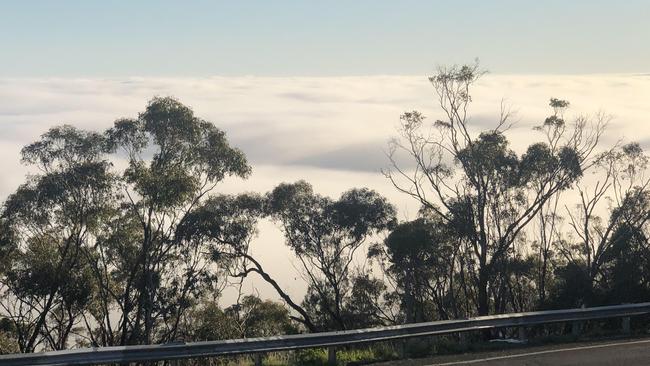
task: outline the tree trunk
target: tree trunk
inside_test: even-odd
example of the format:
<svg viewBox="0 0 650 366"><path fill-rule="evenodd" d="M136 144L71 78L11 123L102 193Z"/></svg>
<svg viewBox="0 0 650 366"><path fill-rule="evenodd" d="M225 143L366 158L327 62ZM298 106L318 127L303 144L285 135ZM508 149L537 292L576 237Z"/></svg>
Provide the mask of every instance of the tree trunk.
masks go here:
<svg viewBox="0 0 650 366"><path fill-rule="evenodd" d="M488 288L487 290L488 284L488 279L484 269L479 270L478 297L478 316L484 316L489 314L489 305Z"/></svg>

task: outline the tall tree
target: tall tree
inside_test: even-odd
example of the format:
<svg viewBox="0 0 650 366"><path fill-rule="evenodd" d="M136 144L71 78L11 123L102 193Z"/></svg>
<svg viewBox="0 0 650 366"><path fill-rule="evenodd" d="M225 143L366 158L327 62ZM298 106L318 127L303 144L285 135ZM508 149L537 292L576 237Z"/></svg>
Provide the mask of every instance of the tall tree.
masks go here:
<svg viewBox="0 0 650 366"><path fill-rule="evenodd" d="M281 298L299 316L291 315L292 319L302 324L310 331L317 331L316 326L310 316L300 304L291 297L280 284L265 269L261 262L252 254L250 245L257 232L258 221L266 215L264 207L267 199L259 195L251 194L241 194L236 196L232 195L220 195L207 200L196 208L179 227L177 234L189 240L197 236L201 240L208 240L212 245L212 260L217 263L228 263L228 275L242 281L252 273L257 274L273 287Z"/></svg>
<svg viewBox="0 0 650 366"><path fill-rule="evenodd" d="M163 342L176 337L181 318L194 301L205 293L215 289L216 280L209 244L196 236L189 240L185 235L177 235L177 230L224 178L230 176L247 177L251 170L242 152L228 144L224 133L211 123L196 117L191 109L172 98L153 98L137 119L119 119L106 133L106 138L112 151L127 159L126 167L119 176L121 196L112 220L105 221L102 226L102 232L88 256L94 260L94 270L105 302L94 313L99 329L90 333L101 335L92 341L104 344L133 344ZM110 303L114 303L119 316L116 324Z"/></svg>
<svg viewBox="0 0 650 366"><path fill-rule="evenodd" d="M387 237L382 245L374 245L369 252L370 256L380 259L384 264L386 273L392 278L393 282L399 284L395 290L400 294L402 310L406 317L406 321L410 323L435 320L440 318L447 319L458 315L455 301L453 281L456 275L456 257L454 240L452 231L439 219L423 217L413 221L402 223L395 228Z"/></svg>
<svg viewBox="0 0 650 366"><path fill-rule="evenodd" d="M295 324L291 320L289 314L289 310L280 303L269 300L263 300L254 295L246 295L237 303L227 308L225 312L232 320L238 332L238 337L246 338L255 337L267 337L280 335L293 334L298 333Z"/></svg>
<svg viewBox="0 0 650 366"><path fill-rule="evenodd" d="M470 90L482 74L477 64L469 66L455 66L439 69L435 75L429 78L437 94L437 102L445 117L429 126L420 112L409 112L402 115L401 138L393 141L390 146L391 167L384 172L387 177L399 191L415 198L426 208L435 212L446 221L457 228L459 234L468 241L476 267L474 282L477 292L477 314L486 315L491 310L490 286L503 272L501 267L525 228L547 202L559 192L568 188L581 176L600 138L606 120L598 118L591 127L586 118L578 118L571 127L556 113L545 120L542 126L552 131L556 144L541 142L530 145L521 158L510 147L505 134L509 127L509 113L502 107L502 111L493 128L479 133L470 125L469 110L471 102ZM413 167L399 165L397 153L406 153L411 159ZM556 109L566 107L566 102L553 99L550 104Z"/></svg>
<svg viewBox="0 0 650 366"><path fill-rule="evenodd" d="M1 304L7 318L14 323L21 352L32 352L40 345L53 349L62 349L66 347L74 326L78 324L80 314L91 297L91 286L82 249L91 243L100 223L110 210L110 204L114 199L113 184L116 178L109 172L110 164L105 157L106 142L100 134L81 131L69 126L51 128L40 140L22 149L22 161L39 169L40 173L32 176L9 197L4 205L3 220L13 242L14 252L10 257L3 281L8 292L4 294Z"/></svg>
<svg viewBox="0 0 650 366"><path fill-rule="evenodd" d="M179 227L177 234L188 240L197 237L212 242L213 260L229 263L230 274L234 277L244 278L253 273L258 274L275 289L280 297L297 314L290 316L311 331L346 328L346 298L352 292L351 280L355 254L369 237L390 227L394 222L394 208L382 197L375 192L365 189L353 189L346 192L337 201L314 193L311 185L303 181L291 184L281 184L264 197L253 194L243 194L236 196L221 195L210 198L198 206ZM250 244L256 233L257 220L268 215L279 224L284 232L287 244L296 255L302 269L301 273L308 283L309 293L302 304L291 297L280 284L265 269L260 261L251 253Z"/></svg>
<svg viewBox="0 0 650 366"><path fill-rule="evenodd" d="M369 237L392 227L395 222L395 210L386 200L374 191L366 189L352 189L343 193L337 201L314 193L311 185L303 181L289 184L281 184L267 195L266 209L272 219L280 225L285 235L286 242L296 256L309 287L304 304L310 311L311 318L319 316L317 327L321 328L347 329L348 325L345 320L344 311L345 300L351 290L350 281L355 255Z"/></svg>
<svg viewBox="0 0 650 366"><path fill-rule="evenodd" d="M638 143L629 143L614 148L599 155L595 167L599 175L594 184L586 182L577 186L578 202L573 210L567 207L567 214L573 240L562 241L558 248L567 263L585 272L582 276L586 279L587 294L592 294L599 281L606 289L608 278L603 269L612 258L612 249L624 254L625 250L621 245L621 237L638 240L638 233L642 233L644 227L650 219L650 209L648 204L650 195L650 179L647 175L649 159ZM577 300L583 305L595 300L588 297ZM605 212L609 217L602 217Z"/></svg>

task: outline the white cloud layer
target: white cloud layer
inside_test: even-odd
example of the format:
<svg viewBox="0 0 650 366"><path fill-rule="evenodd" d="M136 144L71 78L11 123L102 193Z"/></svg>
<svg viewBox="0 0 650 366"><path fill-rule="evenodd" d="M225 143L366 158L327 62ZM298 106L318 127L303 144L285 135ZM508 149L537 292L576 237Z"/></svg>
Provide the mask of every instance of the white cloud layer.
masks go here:
<svg viewBox="0 0 650 366"><path fill-rule="evenodd" d="M0 180L0 196L2 200L22 182L28 170L19 163L19 153L22 146L35 140L51 126L65 123L92 130L103 130L119 117L134 116L143 109L150 97L172 95L193 108L196 114L227 131L230 141L246 153L253 166L254 174L246 181L227 181L222 188L225 192L266 191L281 182L305 178L321 193L334 196L351 187L368 186L387 196L400 209L400 218L413 218L418 206L395 191L378 171L387 164L384 152L387 141L394 136L401 112L409 110L420 110L433 121L441 115L435 108L434 93L425 76L369 76L363 77L233 77L189 78L41 79L0 79L0 155L3 159ZM605 144L621 139L640 141L645 148L650 148L650 75L486 75L475 88L471 112L475 126L486 129L497 119L502 98L516 113L517 125L509 132L513 145L518 151L536 138L532 127L549 114L548 99L554 97L570 100L573 114L604 112L614 115ZM302 280L290 269L291 256L283 245L280 233L269 224L264 224L254 248L269 271L277 276L298 298L304 291ZM255 280L262 296L275 297L271 289Z"/></svg>

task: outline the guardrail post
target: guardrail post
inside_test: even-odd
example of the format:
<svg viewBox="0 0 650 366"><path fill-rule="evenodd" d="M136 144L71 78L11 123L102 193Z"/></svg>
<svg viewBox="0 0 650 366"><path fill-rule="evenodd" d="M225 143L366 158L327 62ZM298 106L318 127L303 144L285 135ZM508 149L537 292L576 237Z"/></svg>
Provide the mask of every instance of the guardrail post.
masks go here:
<svg viewBox="0 0 650 366"><path fill-rule="evenodd" d="M262 364L263 357L262 353L256 353L254 356L254 362L255 366L262 366L263 362Z"/></svg>
<svg viewBox="0 0 650 366"><path fill-rule="evenodd" d="M520 326L519 328L518 326L518 336L519 340L527 340L527 332L525 327L524 326Z"/></svg>
<svg viewBox="0 0 650 366"><path fill-rule="evenodd" d="M582 331L582 327L583 323L580 321L573 321L572 324L571 330L571 334L576 337L579 337Z"/></svg>
<svg viewBox="0 0 650 366"><path fill-rule="evenodd" d="M623 334L628 335L631 333L630 318L631 317L623 317L622 320L622 330Z"/></svg>
<svg viewBox="0 0 650 366"><path fill-rule="evenodd" d="M329 348L328 346L328 365L330 366L334 366L337 364L336 353L336 349L334 346L330 346Z"/></svg>
<svg viewBox="0 0 650 366"><path fill-rule="evenodd" d="M466 332L461 332L459 333L458 334L459 338L459 342L461 349L465 349L468 348L468 336Z"/></svg>
<svg viewBox="0 0 650 366"><path fill-rule="evenodd" d="M399 359L404 359L406 356L406 339L399 339L398 342L397 346L398 356Z"/></svg>

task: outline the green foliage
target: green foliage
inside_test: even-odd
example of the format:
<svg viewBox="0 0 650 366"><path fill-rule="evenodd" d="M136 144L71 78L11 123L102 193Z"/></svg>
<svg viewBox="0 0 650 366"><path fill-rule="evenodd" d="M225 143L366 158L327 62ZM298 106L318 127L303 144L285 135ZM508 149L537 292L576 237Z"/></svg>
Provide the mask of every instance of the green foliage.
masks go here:
<svg viewBox="0 0 650 366"><path fill-rule="evenodd" d="M366 364L381 361L386 361L396 359L397 355L393 347L387 344L377 344L367 347L352 347L337 350L337 364L346 365ZM295 352L292 362L287 363L290 365L298 365L321 366L328 365L328 349L307 349Z"/></svg>
<svg viewBox="0 0 650 366"><path fill-rule="evenodd" d="M458 279L462 284L442 283L434 292L439 292L437 306L443 315L449 305L456 316L467 311L483 316L492 311L501 312L518 307L512 297L509 301L504 301L514 285L509 267L513 263L510 258L517 255L518 245L526 240L525 236L532 230L531 224L559 194L575 186L583 174L584 169L590 167L596 159L592 159L607 119L605 115L597 115L592 124L587 117L578 117L573 124L566 123L563 115L570 103L556 98L549 101L554 113L534 129L543 134L543 141L532 143L521 156L511 148L507 137L511 114L502 103L500 115L491 128L478 131L471 123L470 110L472 101L470 90L481 75L478 64L439 68L434 76L429 78L437 95L436 101L444 117L429 125L424 123L424 117L416 111L403 114L399 138L391 141L389 155L391 167L383 172L398 190L416 199L424 209L432 211L459 237L454 246L454 258L446 264L450 279ZM412 166L401 166L403 158L397 154L409 156ZM469 309L471 303L475 304L475 310Z"/></svg>
<svg viewBox="0 0 650 366"><path fill-rule="evenodd" d="M602 302L611 304L624 303L644 302L650 300L650 244L646 233L628 224L623 224L618 227L612 237L612 245L603 259L606 263L608 283Z"/></svg>
<svg viewBox="0 0 650 366"><path fill-rule="evenodd" d="M337 201L314 193L311 186L305 180L290 184L284 182L267 194L265 208L268 215L281 225L288 245L299 259L305 277L309 279L307 292L303 304L308 313L316 320L314 325L320 329L346 329L349 325L344 313L345 302L352 288L350 273L355 254L367 238L393 227L396 221L394 207L384 198L374 191L366 189L352 189L343 193Z"/></svg>
<svg viewBox="0 0 650 366"><path fill-rule="evenodd" d="M351 328L369 328L384 325L395 321L394 316L390 312L394 308L397 301L395 294L389 291L387 286L384 281L378 278L371 277L369 273L355 275L351 281L352 285L349 296L344 305L344 314L345 322Z"/></svg>
<svg viewBox="0 0 650 366"><path fill-rule="evenodd" d="M261 300L258 296L248 295L243 297L240 303L232 306L226 309L226 314L236 323L240 333L239 336L247 338L258 337L265 337L288 334L294 334L299 331L291 319L288 309L280 303L268 300Z"/></svg>
<svg viewBox="0 0 650 366"><path fill-rule="evenodd" d="M0 216L0 276L4 275L6 269L10 268L10 262L13 254L17 248L17 240L15 231L12 228L8 219L5 217Z"/></svg>
<svg viewBox="0 0 650 366"><path fill-rule="evenodd" d="M218 340L242 338L264 337L287 334L296 334L298 330L294 323L290 318L288 309L280 303L268 300L263 300L253 295L247 295L242 298L240 302L223 310L214 302L206 302L189 312L188 329L188 338L195 340Z"/></svg>
<svg viewBox="0 0 650 366"><path fill-rule="evenodd" d="M400 284L397 290L400 295L402 310L406 317L407 322L431 321L438 318L437 311L432 311L432 302L436 294L431 292L432 288L446 281L449 274L447 270L450 259L453 255L452 231L437 216L425 217L398 225L388 236L384 242L384 248L372 248L369 255L379 257L384 256L388 263L387 268L388 273L394 277L396 282Z"/></svg>
<svg viewBox="0 0 650 366"><path fill-rule="evenodd" d="M519 162L515 153L508 148L508 142L505 136L501 132L482 132L477 139L463 149L459 151L455 157L466 170L466 175L467 179L472 180L482 177L487 180L491 181L493 185L497 186L504 189L517 185L518 181L518 166Z"/></svg>
<svg viewBox="0 0 650 366"><path fill-rule="evenodd" d="M395 209L385 199L375 192L367 189L352 189L342 194L339 200L335 201L314 193L311 185L304 181L291 184L283 183L267 195L267 212L273 218L282 223L287 235L287 243L298 254L303 254L315 256L326 250L336 253L348 246L353 246L360 242L370 235L387 229L393 226L395 222Z"/></svg>
<svg viewBox="0 0 650 366"><path fill-rule="evenodd" d="M221 181L225 176L234 175L247 178L251 170L246 161L244 154L239 150L230 146L225 137L225 133L210 123L195 117L191 109L172 98L153 98L144 112L135 120L123 119L116 121L115 125L107 133L107 138L112 149L122 148L128 153L132 161L142 161L139 156L150 144L157 148L148 167L134 167L133 176L129 179L136 179L143 168L155 175L161 174L165 180L180 176L191 177L205 174L210 182ZM140 188L146 191L147 184L145 179Z"/></svg>
<svg viewBox="0 0 650 366"><path fill-rule="evenodd" d="M16 312L8 314L17 326L19 346L22 351L32 351L41 340L40 334L45 324L51 321L57 323L51 328L62 327L62 331L47 339L50 348L64 348L72 328L62 323L73 324L78 313L90 300L92 284L83 254L83 250L103 219L109 214L114 197L113 186L116 180L110 169L111 165L104 156L106 146L100 134L78 130L70 126L54 127L43 135L41 140L27 146L22 151L22 159L24 163L36 165L42 174L33 175L8 198L3 206L2 217L4 229L3 239L13 248L5 280L11 294L21 306L11 308ZM28 306L41 302L41 307ZM58 312L63 312L61 316L53 316Z"/></svg>
<svg viewBox="0 0 650 366"><path fill-rule="evenodd" d="M238 330L233 320L220 309L216 303L208 303L201 308L194 310L190 313L190 324L192 331L191 338L197 341L221 340L239 338Z"/></svg>
<svg viewBox="0 0 650 366"><path fill-rule="evenodd" d="M567 101L556 98L551 98L550 101L549 105L556 110L557 115L557 111L562 110L567 108L571 104Z"/></svg>
<svg viewBox="0 0 650 366"><path fill-rule="evenodd" d="M117 288L114 297L122 310L120 343L149 343L156 339L162 341L175 337L181 316L205 294L218 290L217 282L224 269L214 271L211 266L217 235L228 234L220 240L233 244L255 228L234 211L235 207L225 207L239 203L224 197L209 197L211 192L221 180L228 176L248 177L250 170L243 153L229 145L223 132L210 123L195 116L191 109L172 98L153 98L137 119L119 119L105 134L110 151L123 151L128 155L129 163L121 176L127 198L117 202L116 225L121 221L129 222L127 226L109 225L104 227L107 231L102 237L100 258L109 258L99 265L98 272L106 271L121 279L122 283L103 280L102 285L105 289ZM110 314L104 313L101 317L110 318Z"/></svg>
<svg viewBox="0 0 650 366"><path fill-rule="evenodd" d="M228 247L240 248L246 245L251 235L255 233L257 221L263 212L263 201L261 196L253 194L243 194L236 196L216 195L207 199L193 211L187 215L185 220L178 226L176 235L186 241L201 240L208 238L216 244L221 244L221 247L217 246L213 247L213 251L216 256L221 251L228 251Z"/></svg>
<svg viewBox="0 0 650 366"><path fill-rule="evenodd" d="M558 267L555 271L555 275L558 283L551 294L551 306L555 308L561 309L581 307L585 301L593 302L594 294L591 281L587 274L588 272L578 264L570 263L562 267Z"/></svg>
<svg viewBox="0 0 650 366"><path fill-rule="evenodd" d="M35 165L48 172L52 170L65 170L79 164L94 162L101 158L102 154L106 151L106 143L102 135L98 133L79 130L69 125L65 125L58 127L54 127L41 136L41 140L28 145L21 150L22 162L31 165Z"/></svg>
<svg viewBox="0 0 650 366"><path fill-rule="evenodd" d="M37 347L64 348L76 324L85 324L92 344L109 345L160 342L175 338L184 313L207 294L217 291L219 277L226 268L212 268L211 254L218 244L239 245L255 231L254 224L237 210L248 204L244 198L208 197L216 184L228 176L248 177L250 169L242 152L229 145L223 132L210 123L194 116L191 109L172 98L154 98L136 119L118 119L114 126L104 133L82 131L69 126L55 127L22 150L22 162L37 166L42 174L33 175L10 196L4 204L1 221L0 251L2 263L10 264L3 271L10 295L15 297L23 306L8 306L14 313L8 314L17 326L21 351L32 351ZM108 153L127 154L129 165L122 171L115 172ZM44 328L63 329L56 337L43 337ZM222 242L215 242L215 235L221 235ZM77 317L87 316L83 323ZM45 304L39 308L29 304Z"/></svg>
<svg viewBox="0 0 650 366"><path fill-rule="evenodd" d="M0 354L10 354L19 352L19 348L15 339L12 338L9 332L0 331Z"/></svg>

